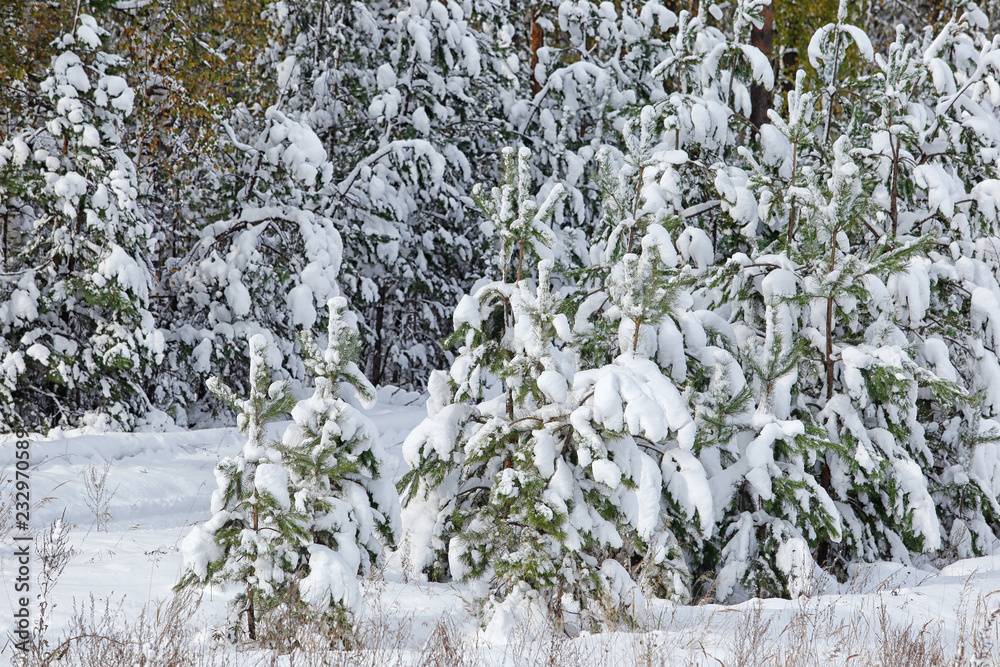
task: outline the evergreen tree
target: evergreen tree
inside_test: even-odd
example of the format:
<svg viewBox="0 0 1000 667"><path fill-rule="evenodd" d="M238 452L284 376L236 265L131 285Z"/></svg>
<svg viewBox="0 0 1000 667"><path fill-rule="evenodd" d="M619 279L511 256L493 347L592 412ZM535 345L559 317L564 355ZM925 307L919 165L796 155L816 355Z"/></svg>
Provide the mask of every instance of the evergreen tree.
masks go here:
<svg viewBox="0 0 1000 667"><path fill-rule="evenodd" d="M248 342L250 365L249 396L244 400L217 376L209 381L209 389L220 399L237 411L237 427L248 438L240 453L222 460L216 467L217 488L212 497L212 518L189 533L182 546L186 569L177 588L205 584L236 584L240 588L230 604L239 631L239 616L246 613L248 637L257 640L257 622L285 600L299 566L299 548L310 539L303 510L290 496L287 471L276 443L267 438L267 424L285 414L295 405L286 381L273 382L269 363L270 347L264 335L254 335Z"/></svg>
<svg viewBox="0 0 1000 667"><path fill-rule="evenodd" d="M705 231L684 225L683 218L670 212L671 192L685 158L670 146L672 127L659 131L656 110L647 106L637 120L638 129L627 123L623 141L629 152L617 163L609 151L601 157L605 174L604 232L591 249L592 262L579 289L575 329L579 345L598 365L609 348L619 350L615 366L641 364L643 381L677 386L676 401L665 413L674 415L674 422L655 439L641 438L644 452L658 456L662 483L661 520L652 536L643 578L655 592L684 598L711 590L725 599L740 581L757 592L798 592L808 585L812 575L805 535L840 535L832 503L809 472L809 460L823 444L806 435L802 422L790 421L781 393L795 383L789 372L800 353L782 329L788 319L778 293L771 303L764 345L736 334L737 330L711 309L713 293L705 283L712 276L715 252ZM793 569L786 558L775 560L778 551L797 554ZM693 415L693 422L677 422L677 414ZM666 395L670 390L661 387L656 395Z"/></svg>
<svg viewBox="0 0 1000 667"><path fill-rule="evenodd" d="M176 275L170 301L172 310L162 315L170 319L170 373L162 375L161 401L194 406L202 397L196 380L214 370L228 377L247 362L233 342L258 334L265 335L283 357L283 370L301 382L306 373L296 342L298 330L310 327L320 319L318 308L339 293L338 278L343 251L342 239L332 220L322 212L323 189L330 184L333 169L317 136L308 126L290 118L274 107L265 111L262 130L251 112L238 108L230 122L223 123L235 168L215 172L204 187L216 190L222 204L214 221L202 228L200 242L185 256L170 263Z"/></svg>
<svg viewBox="0 0 1000 667"><path fill-rule="evenodd" d="M382 554L382 545L395 546L400 532L398 497L391 481L382 477L384 461L376 427L341 396L343 386L351 386L366 403L375 400L375 390L355 364L360 344L355 315L347 310L346 298L338 297L330 300L326 349L321 351L308 330L302 336L305 358L317 384L313 396L297 403L291 412L295 423L286 430L282 443L283 462L289 472L294 506L304 517L303 527L309 538L298 551L308 571L299 583L299 594L312 608L343 624L345 618L360 613L361 596L356 577L369 573Z"/></svg>
<svg viewBox="0 0 1000 667"><path fill-rule="evenodd" d="M120 75L123 59L100 50L106 33L89 14L76 17L74 32L60 38L61 53L53 59L49 75L39 86L48 107L46 125L4 142L4 253L5 279L3 331L7 349L5 380L14 400L3 404L6 424L26 423L35 426L76 425L82 422L106 427L131 428L152 409L147 393L154 365L163 358L164 340L149 310L151 283L151 227L138 203L136 168L124 148L125 119L132 110L134 93Z"/></svg>
<svg viewBox="0 0 1000 667"><path fill-rule="evenodd" d="M456 342L464 343L446 381L441 375L432 378L428 418L404 443L404 455L413 468L403 480L404 522L411 526L406 542L411 568L434 576L493 582L499 600L526 586L539 592L559 622L588 626L602 624L608 607L627 621L642 616L644 597L626 568L657 550L656 565L663 561L667 539L659 540L661 478L657 463L640 451L638 441L659 442L675 434L690 446L695 431L676 390L653 366L629 352L603 368L578 371L564 300L553 288L553 263L545 242L553 233L541 223L554 207L554 195L539 206L530 194L529 151L506 152L504 180L487 195L480 191L481 206L500 237L499 269L504 279L487 284L461 301L455 313ZM538 273L529 270L537 258Z"/></svg>
<svg viewBox="0 0 1000 667"><path fill-rule="evenodd" d="M546 242L551 242L552 232L544 223L558 197L558 193L539 206L530 192L529 150L504 149L504 179L488 193L479 190L481 204L500 240L498 270L504 278L487 284L461 300L455 312L456 342L465 342L452 368L452 387L439 376L432 379L428 419L407 439L403 454L414 469L403 479L403 495L407 510L403 521L409 525L411 515L422 527L434 516L431 531L415 527L407 538L411 569L439 578L447 576L450 568L445 542L458 530L453 517L456 500L468 497L468 507L480 508L488 498L499 465L505 463L511 442L502 432L486 442L490 446L479 471L466 470L465 442L470 441L478 430L492 433L505 430L502 424L515 420L515 411L530 395L532 358L519 353L513 346L531 344L523 334L518 340L512 340L518 314L528 318L526 310L514 315L512 300L529 303L535 300L526 277L539 258L550 259ZM552 298L547 299L547 317L554 318ZM520 324L530 333L530 320ZM501 395L482 406L498 390ZM488 415L499 410L491 424ZM545 337L536 344L548 347ZM468 482L469 490L458 488ZM547 293L548 285L538 288Z"/></svg>

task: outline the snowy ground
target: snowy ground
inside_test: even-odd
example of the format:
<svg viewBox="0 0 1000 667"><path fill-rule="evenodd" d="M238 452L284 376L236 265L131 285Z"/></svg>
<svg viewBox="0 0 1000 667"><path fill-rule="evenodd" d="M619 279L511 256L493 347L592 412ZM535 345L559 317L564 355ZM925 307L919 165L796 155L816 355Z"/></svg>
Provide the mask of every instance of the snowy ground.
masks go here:
<svg viewBox="0 0 1000 667"><path fill-rule="evenodd" d="M203 665L389 664L579 665L926 664L1000 664L1000 581L1000 556L960 561L938 570L879 564L866 567L850 582L798 600L752 600L735 606L652 604L647 627L636 632L616 631L569 639L527 622L495 632L479 632L470 592L461 586L410 582L393 562L365 585L366 607L357 651L303 661L265 651L234 647L212 636L224 623L227 594L209 591L189 623L189 647ZM238 433L230 428L169 433L94 435L69 434L31 441L33 528L37 531L62 516L73 526L68 543L75 552L55 586L49 644L54 646L81 629L73 623L74 611L94 599L97 619L133 624L145 608L153 610L170 598L182 565L178 547L190 526L208 518L214 464L243 445ZM397 478L405 472L399 445L425 413L416 396L381 392L379 403L369 412L381 430L389 459L388 472ZM0 546L0 632L5 640L13 629L16 566L10 534ZM112 491L106 532L98 530L82 476L89 468L99 472L110 462L106 491ZM0 467L12 478L15 448L6 442L0 449ZM13 664L16 653L9 642L1 646L0 665ZM34 575L41 569L35 557Z"/></svg>

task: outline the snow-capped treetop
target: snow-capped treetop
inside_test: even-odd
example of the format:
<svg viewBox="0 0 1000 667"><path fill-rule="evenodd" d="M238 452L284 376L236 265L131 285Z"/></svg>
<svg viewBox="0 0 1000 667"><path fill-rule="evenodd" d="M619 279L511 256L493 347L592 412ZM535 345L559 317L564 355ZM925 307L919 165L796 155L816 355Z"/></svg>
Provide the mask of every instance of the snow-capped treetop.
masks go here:
<svg viewBox="0 0 1000 667"><path fill-rule="evenodd" d="M328 302L329 313L326 349L320 350L310 330L304 330L300 337L303 348L303 356L308 369L317 378L321 377L334 384L344 382L352 386L367 407L375 400L375 389L358 367L356 363L360 346L360 340L357 324L357 315L349 309L346 297L333 297Z"/></svg>

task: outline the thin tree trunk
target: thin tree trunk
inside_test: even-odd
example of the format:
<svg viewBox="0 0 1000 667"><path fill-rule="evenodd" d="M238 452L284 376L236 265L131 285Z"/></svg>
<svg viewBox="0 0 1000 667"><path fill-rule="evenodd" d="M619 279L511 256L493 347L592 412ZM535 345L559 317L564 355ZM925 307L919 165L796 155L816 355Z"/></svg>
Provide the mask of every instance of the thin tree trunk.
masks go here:
<svg viewBox="0 0 1000 667"><path fill-rule="evenodd" d="M9 213L5 213L3 219L3 232L2 230L3 237L3 255L0 261L3 269L6 270L9 253L8 236L8 231L9 221L8 223Z"/></svg>
<svg viewBox="0 0 1000 667"><path fill-rule="evenodd" d="M816 563L822 567L828 565L831 559L831 544L829 540L823 539L818 545L815 557ZM829 492L832 487L832 477L830 468L824 459L821 463L820 480L820 486L825 490Z"/></svg>
<svg viewBox="0 0 1000 667"><path fill-rule="evenodd" d="M825 361L827 380L826 379L827 387L827 400L831 399L833 395L834 371L833 349L832 340L833 318L833 310L834 300L831 295L827 300L826 342L826 356Z"/></svg>
<svg viewBox="0 0 1000 667"><path fill-rule="evenodd" d="M891 200L890 217L892 221L892 235L891 239L894 241L896 237L898 224L898 180L899 158L899 140L897 136L896 142L892 146L893 152L891 192Z"/></svg>
<svg viewBox="0 0 1000 667"><path fill-rule="evenodd" d="M827 298L826 327L826 341L825 360L827 379L827 400L831 399L833 395L834 369L835 363L833 356L833 344L832 340L834 315L834 297L831 293ZM830 273L834 272L837 244L837 236L840 230L835 225L831 237L831 247L828 262L827 272Z"/></svg>
<svg viewBox="0 0 1000 667"><path fill-rule="evenodd" d="M764 6L761 12L763 23L761 28L752 28L750 37L751 45L759 49L769 60L772 53L775 29L773 13L771 6ZM767 112L773 107L773 93L760 84L755 83L750 86L750 94L752 107L750 121L754 128L759 129L763 124L768 122Z"/></svg>
<svg viewBox="0 0 1000 667"><path fill-rule="evenodd" d="M383 376L384 356L383 351L384 339L383 335L384 327L385 290L384 287L380 290L379 301L376 306L375 329L375 334L376 338L374 346L370 379L373 385L377 386L383 382Z"/></svg>
<svg viewBox="0 0 1000 667"><path fill-rule="evenodd" d="M521 240L519 243L518 259L517 282L520 282L522 279L523 263L524 253L524 249L525 241Z"/></svg>
<svg viewBox="0 0 1000 667"><path fill-rule="evenodd" d="M247 609L248 633L251 641L256 641L256 622L253 603L253 590L249 579L247 582L247 596L248 600ZM259 492L255 487L254 492L254 500L252 516L254 533L259 532ZM256 571L254 566L254 576L256 576Z"/></svg>
<svg viewBox="0 0 1000 667"><path fill-rule="evenodd" d="M541 26L537 22L536 8L533 5L529 10L530 34L530 48L529 73L532 95L536 95L541 91L541 86L535 76L535 69L539 62L538 51L543 45L543 34Z"/></svg>
<svg viewBox="0 0 1000 667"><path fill-rule="evenodd" d="M83 245L81 240L83 232L83 228L85 217L85 209L82 202L80 202L77 209L75 224L74 245ZM69 259L68 270L72 274L75 270L77 255L73 254Z"/></svg>
<svg viewBox="0 0 1000 667"><path fill-rule="evenodd" d="M824 132L824 143L828 142L830 133L834 108L834 97L836 93L835 83L839 66L841 43L841 36L840 27L838 24L835 40L835 50L833 67L831 77L828 84L829 94L829 105Z"/></svg>
<svg viewBox="0 0 1000 667"><path fill-rule="evenodd" d="M247 611L248 633L251 641L256 641L256 622L254 610L251 584L247 581L247 590L248 602Z"/></svg>
<svg viewBox="0 0 1000 667"><path fill-rule="evenodd" d="M790 208L787 231L787 239L786 246L790 249L794 237L793 234L796 222L796 217L797 211L794 202ZM797 166L798 148L798 142L793 147L792 171L789 186L789 190L795 186Z"/></svg>

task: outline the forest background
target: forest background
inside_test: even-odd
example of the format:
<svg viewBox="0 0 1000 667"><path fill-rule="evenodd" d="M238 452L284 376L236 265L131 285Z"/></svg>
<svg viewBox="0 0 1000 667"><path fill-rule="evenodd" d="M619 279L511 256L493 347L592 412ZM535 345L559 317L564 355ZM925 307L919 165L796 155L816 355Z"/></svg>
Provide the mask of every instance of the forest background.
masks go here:
<svg viewBox="0 0 1000 667"><path fill-rule="evenodd" d="M521 583L547 594L550 608L585 615L594 600L623 602L629 589L685 600L747 592L793 596L810 587L816 565L841 578L859 561L968 557L995 552L1000 534L1000 261L995 244L1000 206L1000 47L997 3L812 2L426 2L81 0L75 3L8 2L0 6L0 220L0 412L5 430L74 427L127 430L204 424L236 406L257 458L265 448L257 409L303 416L311 405L343 428L337 387L346 380L362 397L381 384L428 391L427 417L402 448L411 470L399 483L409 535L401 535L377 475L375 436L359 426L336 441L363 464L319 477L362 476L385 543L405 550L408 566L429 579L493 580L508 594ZM372 561L380 551L370 524L359 525ZM281 552L292 570L309 559L291 548ZM294 437L327 437L302 421Z"/></svg>

